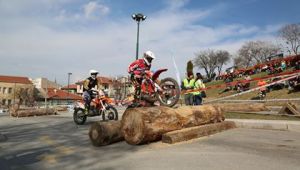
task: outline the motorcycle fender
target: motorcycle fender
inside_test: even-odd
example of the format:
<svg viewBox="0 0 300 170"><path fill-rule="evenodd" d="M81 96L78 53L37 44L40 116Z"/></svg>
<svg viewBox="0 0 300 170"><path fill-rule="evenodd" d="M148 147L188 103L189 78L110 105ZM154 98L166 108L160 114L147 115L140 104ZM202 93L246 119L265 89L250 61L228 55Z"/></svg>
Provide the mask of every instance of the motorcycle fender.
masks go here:
<svg viewBox="0 0 300 170"><path fill-rule="evenodd" d="M152 79L154 81L156 81L162 72L164 72L168 70L169 69L162 69L158 70L153 74Z"/></svg>

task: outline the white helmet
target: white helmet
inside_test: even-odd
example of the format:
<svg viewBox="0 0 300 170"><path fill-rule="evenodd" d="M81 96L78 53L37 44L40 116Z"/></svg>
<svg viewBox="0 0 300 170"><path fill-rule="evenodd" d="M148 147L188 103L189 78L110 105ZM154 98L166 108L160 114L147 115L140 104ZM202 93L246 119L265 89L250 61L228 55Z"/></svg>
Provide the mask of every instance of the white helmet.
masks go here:
<svg viewBox="0 0 300 170"><path fill-rule="evenodd" d="M91 75L93 74L97 74L100 73L96 70L93 70L93 69L89 71Z"/></svg>
<svg viewBox="0 0 300 170"><path fill-rule="evenodd" d="M146 51L144 54L144 61L148 64L146 65L150 65L153 59L155 59L155 56L153 52L151 51Z"/></svg>
<svg viewBox="0 0 300 170"><path fill-rule="evenodd" d="M91 78L95 80L97 77L98 71L96 70L90 70L90 72Z"/></svg>

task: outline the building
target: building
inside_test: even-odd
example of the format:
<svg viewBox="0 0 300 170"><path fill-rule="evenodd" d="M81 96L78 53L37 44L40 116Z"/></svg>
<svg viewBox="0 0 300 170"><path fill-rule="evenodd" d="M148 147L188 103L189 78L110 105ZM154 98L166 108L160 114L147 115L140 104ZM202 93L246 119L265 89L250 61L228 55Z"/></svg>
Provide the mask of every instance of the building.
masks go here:
<svg viewBox="0 0 300 170"><path fill-rule="evenodd" d="M77 85L75 84L70 84L69 86L65 86L60 89L63 90L73 94L79 94L77 93L78 89L77 91Z"/></svg>
<svg viewBox="0 0 300 170"><path fill-rule="evenodd" d="M134 92L134 88L131 83L129 79L129 77L123 76L119 77L117 77L115 82L113 83L114 87L115 95L116 93L115 99L117 100L121 100L127 97L127 95L133 94Z"/></svg>
<svg viewBox="0 0 300 170"><path fill-rule="evenodd" d="M28 77L24 77L10 76L0 75L0 107L7 107L14 103L27 104L31 102L34 102L34 86Z"/></svg>
<svg viewBox="0 0 300 170"><path fill-rule="evenodd" d="M80 96L75 94L69 93L63 90L52 88L48 88L47 99L47 103L50 105L66 105L74 102L75 101L80 100L83 98Z"/></svg>
<svg viewBox="0 0 300 170"><path fill-rule="evenodd" d="M53 88L54 88L58 89L62 87L62 86L58 84L55 82L51 81L46 78L37 78L33 80L32 81L32 82L37 89Z"/></svg>

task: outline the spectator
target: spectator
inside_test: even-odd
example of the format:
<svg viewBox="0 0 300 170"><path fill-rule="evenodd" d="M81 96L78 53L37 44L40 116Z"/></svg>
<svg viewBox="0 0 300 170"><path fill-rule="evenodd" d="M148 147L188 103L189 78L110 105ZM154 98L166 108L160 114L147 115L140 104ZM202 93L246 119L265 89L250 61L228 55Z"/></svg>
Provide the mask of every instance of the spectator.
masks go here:
<svg viewBox="0 0 300 170"><path fill-rule="evenodd" d="M286 68L286 62L283 60L281 63L281 69L283 72Z"/></svg>
<svg viewBox="0 0 300 170"><path fill-rule="evenodd" d="M261 95L265 97L266 95L266 87L262 87L262 86L265 86L267 84L266 81L265 81L262 79L258 81L257 86L261 87L260 89L259 92L260 90Z"/></svg>
<svg viewBox="0 0 300 170"><path fill-rule="evenodd" d="M265 72L268 70L268 65L264 65L262 68L262 71Z"/></svg>
<svg viewBox="0 0 300 170"><path fill-rule="evenodd" d="M206 96L206 95L204 96L205 92L204 90L200 90L205 88L205 84L203 82L203 78L201 74L199 73L196 74L195 86L195 90L199 90L193 93L194 95L194 105L201 105L203 100L202 99L203 97L207 97Z"/></svg>
<svg viewBox="0 0 300 170"><path fill-rule="evenodd" d="M243 81L239 84L237 84L237 91L240 92L244 91L249 90L250 86L251 77L248 75L246 76L245 76Z"/></svg>
<svg viewBox="0 0 300 170"><path fill-rule="evenodd" d="M300 70L300 61L298 61L300 60L296 61L294 68L294 70Z"/></svg>
<svg viewBox="0 0 300 170"><path fill-rule="evenodd" d="M182 89L185 90L186 90L185 97L185 104L188 105L193 105L193 92L189 92L190 89L190 91L194 89L195 81L193 74L194 73L189 72L191 73L187 73L187 77L183 80L183 84Z"/></svg>
<svg viewBox="0 0 300 170"><path fill-rule="evenodd" d="M230 74L226 77L225 81L226 85L226 88L222 91L218 93L221 94L230 90L232 90L232 85L231 84L233 81L233 76L234 75Z"/></svg>

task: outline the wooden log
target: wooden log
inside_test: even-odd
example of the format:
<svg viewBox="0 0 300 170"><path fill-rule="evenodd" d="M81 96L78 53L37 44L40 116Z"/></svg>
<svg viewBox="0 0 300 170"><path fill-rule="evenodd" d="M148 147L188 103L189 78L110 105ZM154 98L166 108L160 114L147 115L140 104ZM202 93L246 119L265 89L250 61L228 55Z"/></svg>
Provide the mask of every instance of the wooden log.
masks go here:
<svg viewBox="0 0 300 170"><path fill-rule="evenodd" d="M167 143L174 144L172 143L180 142L192 139L210 135L226 130L234 128L236 128L236 126L234 122L230 121L225 121L223 122L211 124L207 124L183 129L169 132L162 135L162 142Z"/></svg>
<svg viewBox="0 0 300 170"><path fill-rule="evenodd" d="M254 112L263 111L267 111L269 110L264 103L215 103L217 104L212 104L214 105L223 108L221 109L225 111L223 112L236 112L234 111L241 112Z"/></svg>
<svg viewBox="0 0 300 170"><path fill-rule="evenodd" d="M57 111L55 109L51 108L41 108L37 109L32 109L20 110L22 109L9 113L12 115L10 116L19 117L23 117L38 116L49 115L53 115L57 114Z"/></svg>
<svg viewBox="0 0 300 170"><path fill-rule="evenodd" d="M123 136L122 136L120 128L121 128L121 121L109 121L107 122L96 122L92 124L89 130L89 137L91 141L94 146L103 146L108 145L112 143L118 142L124 140Z"/></svg>
<svg viewBox="0 0 300 170"><path fill-rule="evenodd" d="M225 119L223 112L220 108L212 105L206 105L202 106L186 106L175 109L161 106L157 107L135 108L131 108L126 110L123 115L122 119L122 123L121 130L127 143L132 144L141 144L150 142L160 140L164 133L188 127L196 126L209 123L220 122Z"/></svg>

